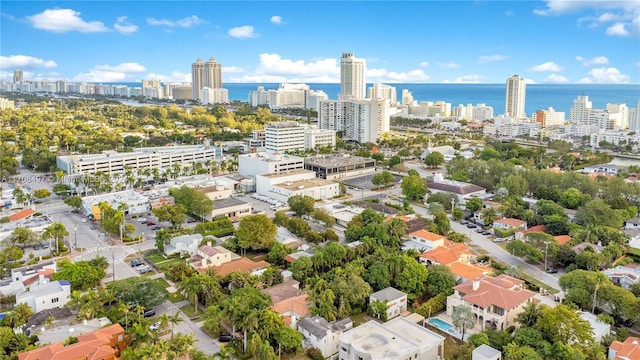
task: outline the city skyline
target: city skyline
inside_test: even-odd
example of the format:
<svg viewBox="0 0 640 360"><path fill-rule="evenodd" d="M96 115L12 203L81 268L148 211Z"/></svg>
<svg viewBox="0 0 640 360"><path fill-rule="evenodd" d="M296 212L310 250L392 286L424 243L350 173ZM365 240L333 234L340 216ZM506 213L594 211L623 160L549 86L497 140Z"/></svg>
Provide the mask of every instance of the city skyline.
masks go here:
<svg viewBox="0 0 640 360"><path fill-rule="evenodd" d="M341 2L337 12L334 2L163 2L161 7L150 2L2 2L0 80L12 80L14 70L23 70L25 80L41 79L98 82L135 82L145 79L191 82L191 65L199 56L206 60L212 56L220 63L223 83L274 83L285 82L340 83L340 53L352 52L367 62L367 83L502 83L513 74L519 74L529 83L640 83L640 10L635 1L574 1L548 0L527 2L503 1L425 2Z"/></svg>

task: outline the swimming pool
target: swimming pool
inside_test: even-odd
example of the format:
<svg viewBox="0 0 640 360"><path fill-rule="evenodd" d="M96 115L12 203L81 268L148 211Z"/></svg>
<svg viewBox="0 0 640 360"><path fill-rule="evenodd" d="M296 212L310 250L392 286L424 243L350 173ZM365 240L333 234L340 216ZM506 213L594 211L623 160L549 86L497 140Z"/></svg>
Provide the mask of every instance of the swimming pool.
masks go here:
<svg viewBox="0 0 640 360"><path fill-rule="evenodd" d="M452 333L454 328L454 326L438 318L431 318L428 323L446 332Z"/></svg>

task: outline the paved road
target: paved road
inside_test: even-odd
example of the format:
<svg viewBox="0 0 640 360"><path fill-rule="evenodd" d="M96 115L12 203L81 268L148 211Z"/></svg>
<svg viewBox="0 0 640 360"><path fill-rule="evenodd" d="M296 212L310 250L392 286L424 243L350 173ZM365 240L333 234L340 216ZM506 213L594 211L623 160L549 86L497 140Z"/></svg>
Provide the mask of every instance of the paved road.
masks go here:
<svg viewBox="0 0 640 360"><path fill-rule="evenodd" d="M158 314L166 313L172 315L179 312L184 321L174 326L174 333L176 334L180 333L185 334L193 334L195 341L196 339L195 347L207 354L212 355L220 351L220 346L218 342L207 335L197 324L192 321L183 313L178 309L183 306L189 304L189 302L185 301L174 304L169 301L167 301L155 308Z"/></svg>

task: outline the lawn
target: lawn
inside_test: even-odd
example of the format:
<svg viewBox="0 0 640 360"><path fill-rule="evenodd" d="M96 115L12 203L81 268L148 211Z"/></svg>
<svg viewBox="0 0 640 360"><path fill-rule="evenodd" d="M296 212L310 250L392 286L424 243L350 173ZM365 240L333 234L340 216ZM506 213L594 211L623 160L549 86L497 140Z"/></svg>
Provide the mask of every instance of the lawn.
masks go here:
<svg viewBox="0 0 640 360"><path fill-rule="evenodd" d="M158 278L150 280L150 282L152 285L152 287L156 289L165 293L168 293L166 289L170 286L163 278Z"/></svg>
<svg viewBox="0 0 640 360"><path fill-rule="evenodd" d="M205 315L205 312L204 312L198 308L196 312L193 304L189 304L180 308L180 309L186 316L192 320L196 320L198 321L203 319Z"/></svg>
<svg viewBox="0 0 640 360"><path fill-rule="evenodd" d="M173 293L169 293L168 296L168 300L173 303L177 303L182 301L186 299L184 297L180 292L177 292Z"/></svg>
<svg viewBox="0 0 640 360"><path fill-rule="evenodd" d="M161 254L152 254L145 256L147 260L153 263L162 271L169 265L183 261L182 259L178 258L171 258L167 259Z"/></svg>

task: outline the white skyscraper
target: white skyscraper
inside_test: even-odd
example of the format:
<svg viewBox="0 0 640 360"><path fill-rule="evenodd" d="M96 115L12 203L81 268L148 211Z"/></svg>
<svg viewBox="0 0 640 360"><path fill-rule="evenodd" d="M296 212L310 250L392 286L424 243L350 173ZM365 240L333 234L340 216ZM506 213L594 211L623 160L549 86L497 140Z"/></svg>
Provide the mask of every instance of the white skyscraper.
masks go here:
<svg viewBox="0 0 640 360"><path fill-rule="evenodd" d="M343 138L361 143L372 142L376 142L381 135L389 131L390 127L389 99L370 99L368 100L328 100L320 101L318 116L318 126L322 129L332 130L342 132Z"/></svg>
<svg viewBox="0 0 640 360"><path fill-rule="evenodd" d="M213 55L204 65L204 86L213 89L217 89L222 88L221 64L214 59Z"/></svg>
<svg viewBox="0 0 640 360"><path fill-rule="evenodd" d="M580 95L574 100L573 105L570 111L569 118L570 123L574 124L581 123L585 122L589 115L589 113L592 108L592 103L586 95Z"/></svg>
<svg viewBox="0 0 640 360"><path fill-rule="evenodd" d="M391 106L395 106L397 103L397 93L396 88L391 86L379 83L375 83L373 86L368 88L368 99L388 99Z"/></svg>
<svg viewBox="0 0 640 360"><path fill-rule="evenodd" d="M340 99L345 99L358 100L366 98L366 63L364 59L359 59L354 57L354 53L350 52L343 52L341 59L341 75Z"/></svg>
<svg viewBox="0 0 640 360"><path fill-rule="evenodd" d="M514 119L520 119L525 118L525 101L526 87L525 80L517 75L515 75L507 79L506 84L505 116L506 115Z"/></svg>

